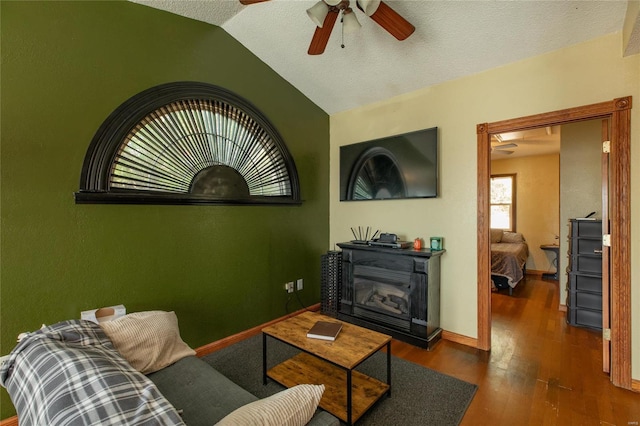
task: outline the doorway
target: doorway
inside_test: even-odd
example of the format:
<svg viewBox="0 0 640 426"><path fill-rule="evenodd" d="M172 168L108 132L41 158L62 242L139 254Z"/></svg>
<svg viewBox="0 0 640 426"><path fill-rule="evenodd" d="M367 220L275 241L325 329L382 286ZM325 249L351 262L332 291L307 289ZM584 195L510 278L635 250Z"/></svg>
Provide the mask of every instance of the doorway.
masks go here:
<svg viewBox="0 0 640 426"><path fill-rule="evenodd" d="M564 126L549 126L536 129L492 135L491 170L491 227L501 229L508 232L516 232L515 238L522 238L524 254L514 258L518 261L508 262L511 267L526 267L527 274L544 275L554 277L556 272L550 273L557 258L556 254L567 247L559 242L565 240L560 238L560 198L561 186L560 141ZM492 254L492 269L502 269L512 276L513 290L520 290L524 287L514 280L521 275L506 268L507 262L500 262L501 258L497 253L501 251L501 246L491 246L497 251ZM593 166L594 150L598 160L596 172L600 172L600 158L595 143L587 156L589 165ZM499 239L497 231L491 231L494 244ZM585 154L580 153L581 164L585 164L583 158ZM576 171L584 174L584 166ZM589 191L589 201L594 200ZM502 279L494 277L494 283ZM600 138L599 126L596 137ZM582 122L572 126L583 126ZM595 202L600 203L599 194ZM595 187L600 191L600 183ZM578 217L587 213L581 212Z"/></svg>
<svg viewBox="0 0 640 426"><path fill-rule="evenodd" d="M610 193L615 195L610 200L611 246L611 356L611 366L610 379L614 385L631 390L631 315L630 282L630 123L631 96L606 102L491 123L477 124L477 140L478 152L477 157L478 235L477 239L478 249L478 349L491 350L491 321L489 199L490 159L490 141L492 135L541 127L559 125L591 119L609 119L611 123L611 154L610 158L611 178L609 183Z"/></svg>

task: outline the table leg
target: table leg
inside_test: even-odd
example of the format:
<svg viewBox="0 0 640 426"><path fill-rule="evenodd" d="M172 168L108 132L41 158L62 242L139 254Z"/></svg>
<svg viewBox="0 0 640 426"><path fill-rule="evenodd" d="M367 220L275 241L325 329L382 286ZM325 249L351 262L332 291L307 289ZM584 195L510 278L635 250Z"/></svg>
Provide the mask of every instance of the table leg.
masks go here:
<svg viewBox="0 0 640 426"><path fill-rule="evenodd" d="M348 425L352 425L352 370L348 368L347 373L347 423Z"/></svg>
<svg viewBox="0 0 640 426"><path fill-rule="evenodd" d="M388 397L392 396L391 395L391 342L388 342L387 345L387 383L389 386L388 393Z"/></svg>
<svg viewBox="0 0 640 426"><path fill-rule="evenodd" d="M264 333L262 333L263 339L263 361L263 385L267 385L267 335Z"/></svg>
<svg viewBox="0 0 640 426"><path fill-rule="evenodd" d="M551 260L551 266L556 270L553 272L546 272L541 275L544 280L545 278L557 280L559 279L558 261L559 253L559 246L554 246L544 245L540 246L542 250L551 252L551 254L553 257Z"/></svg>

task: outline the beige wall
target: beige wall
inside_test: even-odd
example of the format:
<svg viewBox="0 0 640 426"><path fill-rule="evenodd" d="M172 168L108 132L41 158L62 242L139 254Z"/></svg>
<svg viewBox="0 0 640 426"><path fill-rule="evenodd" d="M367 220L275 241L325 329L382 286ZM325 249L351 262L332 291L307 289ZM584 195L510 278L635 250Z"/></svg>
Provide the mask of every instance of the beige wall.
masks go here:
<svg viewBox="0 0 640 426"><path fill-rule="evenodd" d="M546 272L556 270L550 263L555 255L540 249L540 245L558 243L554 236L559 235L559 154L526 157L521 157L491 161L491 174L516 174L516 221L517 231L522 233L528 244L530 253L526 265L526 269Z"/></svg>
<svg viewBox="0 0 640 426"><path fill-rule="evenodd" d="M525 60L472 76L416 91L393 99L331 116L330 181L330 249L335 243L351 239L349 226L369 225L387 232L394 232L407 239L434 235L443 236L446 253L442 256L441 323L443 329L466 336L477 337L477 176L476 124L485 123L595 103L631 95L640 102L640 54L623 58L621 52L622 36L618 33L538 57ZM440 197L434 199L352 202L339 202L339 146L434 126L439 128ZM640 106L632 109L632 182L640 182ZM632 358L633 377L640 380L640 310L632 313ZM640 261L631 265L632 306L640 306ZM640 224L640 186L632 185L632 223ZM632 226L632 254L640 250L640 226ZM430 72L426 69L414 72Z"/></svg>
<svg viewBox="0 0 640 426"><path fill-rule="evenodd" d="M601 120L594 120L562 126L562 132L560 162L560 224L560 240L564 243L568 242L569 218L584 217L593 211L597 212L593 217L602 218L602 212L601 185L602 181L601 164L602 149L601 138ZM567 270L568 262L567 250L562 250L559 264L562 272ZM567 289L568 276L566 272L560 275L560 289ZM566 292L562 291L560 295L560 304L566 304Z"/></svg>

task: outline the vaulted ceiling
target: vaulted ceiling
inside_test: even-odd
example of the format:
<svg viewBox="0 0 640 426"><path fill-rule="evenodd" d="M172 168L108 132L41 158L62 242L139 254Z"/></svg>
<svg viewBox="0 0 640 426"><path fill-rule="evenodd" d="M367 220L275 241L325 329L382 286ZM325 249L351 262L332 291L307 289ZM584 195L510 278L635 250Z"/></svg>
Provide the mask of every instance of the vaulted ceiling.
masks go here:
<svg viewBox="0 0 640 426"><path fill-rule="evenodd" d="M356 0L351 0L351 7L362 26L358 32L342 35L340 21L335 24L324 54L308 56L307 51L316 27L305 12L318 0L271 0L245 6L238 0L131 0L145 5L216 25L221 27L326 112L331 114L359 107L450 80L470 75L622 30L628 5L627 0L598 1L459 1L387 0L383 1L416 27L415 32L404 41L399 41L356 7ZM640 18L635 13L633 44L629 43L626 54L640 53Z"/></svg>

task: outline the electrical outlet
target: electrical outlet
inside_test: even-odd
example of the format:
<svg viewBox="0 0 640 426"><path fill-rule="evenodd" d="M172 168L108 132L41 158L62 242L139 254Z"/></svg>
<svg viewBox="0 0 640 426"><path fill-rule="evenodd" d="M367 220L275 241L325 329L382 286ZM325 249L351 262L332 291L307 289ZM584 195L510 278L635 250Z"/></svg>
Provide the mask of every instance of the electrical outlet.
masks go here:
<svg viewBox="0 0 640 426"><path fill-rule="evenodd" d="M287 282L285 285L285 289L287 292L288 293L292 293L294 290L294 283L292 282Z"/></svg>
<svg viewBox="0 0 640 426"><path fill-rule="evenodd" d="M301 278L296 281L296 290L302 290L303 288L303 279Z"/></svg>

